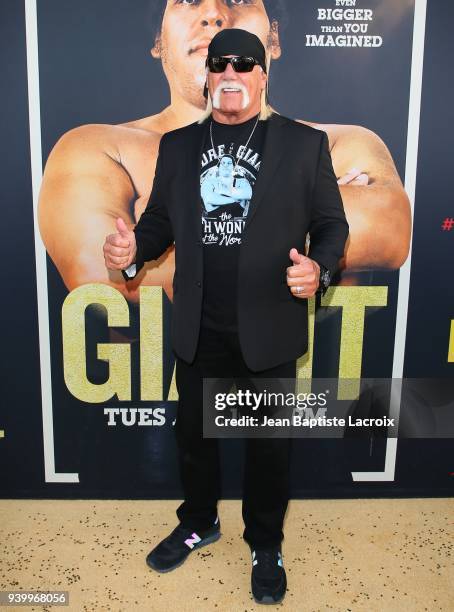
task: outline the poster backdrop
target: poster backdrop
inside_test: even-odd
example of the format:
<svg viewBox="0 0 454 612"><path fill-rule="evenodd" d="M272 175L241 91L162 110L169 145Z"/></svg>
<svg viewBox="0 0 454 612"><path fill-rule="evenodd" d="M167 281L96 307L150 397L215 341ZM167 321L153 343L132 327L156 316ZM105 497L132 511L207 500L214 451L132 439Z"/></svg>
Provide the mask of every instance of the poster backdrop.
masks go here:
<svg viewBox="0 0 454 612"><path fill-rule="evenodd" d="M102 248L106 234L114 232L117 215L133 226L145 208L153 180L157 149L162 133L196 121L203 108L204 63L208 41L221 27L242 27L260 35L271 57L269 89L272 106L282 114L326 131L350 229L350 243L340 269L325 297L309 300L310 349L297 363L301 379L336 378L357 381L344 398L353 400L363 379L452 379L454 371L454 293L449 270L454 232L454 212L449 182L453 86L445 77L449 68L448 9L420 0L191 1L61 0L4 0L1 9L1 66L6 85L1 101L4 289L2 302L4 378L0 426L1 495L7 497L84 497L181 498L173 430L177 397L170 334L174 264L173 247L156 262L149 262L139 280L125 285L121 275L105 269ZM373 430L367 438L294 440L292 483L294 497L452 495L454 474L452 438L375 436ZM221 440L224 496L241 496L242 439ZM435 400L446 412L454 408L450 385Z"/></svg>

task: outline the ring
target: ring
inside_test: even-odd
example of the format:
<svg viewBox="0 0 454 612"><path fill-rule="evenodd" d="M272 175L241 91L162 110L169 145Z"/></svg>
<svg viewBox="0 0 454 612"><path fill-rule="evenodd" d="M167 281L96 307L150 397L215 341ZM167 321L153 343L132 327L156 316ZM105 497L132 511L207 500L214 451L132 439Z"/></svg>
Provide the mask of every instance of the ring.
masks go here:
<svg viewBox="0 0 454 612"><path fill-rule="evenodd" d="M304 287L297 286L296 288L295 286L295 293L299 294L303 292L304 291Z"/></svg>

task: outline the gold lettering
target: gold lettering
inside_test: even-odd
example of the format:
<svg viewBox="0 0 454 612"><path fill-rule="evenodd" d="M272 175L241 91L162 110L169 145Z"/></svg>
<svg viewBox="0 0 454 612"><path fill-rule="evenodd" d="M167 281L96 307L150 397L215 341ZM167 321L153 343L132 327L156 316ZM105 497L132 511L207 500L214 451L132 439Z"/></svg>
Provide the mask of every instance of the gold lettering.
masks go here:
<svg viewBox="0 0 454 612"><path fill-rule="evenodd" d="M99 343L97 349L97 357L109 362L109 378L104 384L93 384L87 378L85 332L85 309L92 304L100 304L107 309L108 327L129 327L129 310L127 302L120 292L108 285L92 283L80 286L69 293L64 302L62 308L63 365L65 382L69 391L79 400L90 403L98 403L108 401L116 394L119 400L124 401L131 399L131 372L130 349L129 344Z"/></svg>
<svg viewBox="0 0 454 612"><path fill-rule="evenodd" d="M352 400L357 398L359 393L363 347L365 311L366 307L386 307L388 290L386 286L365 287L361 286L335 286L329 287L321 302L322 306L337 307L342 307L341 342L339 364L339 379L338 399Z"/></svg>
<svg viewBox="0 0 454 612"><path fill-rule="evenodd" d="M451 319L450 332L449 342L448 349L448 362L454 362L454 318L452 321Z"/></svg>
<svg viewBox="0 0 454 612"><path fill-rule="evenodd" d="M297 377L295 393L309 393L311 390L311 383L313 363L313 346L314 338L315 316L315 297L308 298L308 349L305 354L298 358L296 366L297 366L296 373Z"/></svg>
<svg viewBox="0 0 454 612"><path fill-rule="evenodd" d="M157 286L140 286L140 351L141 401L161 401L163 393L163 345L162 322L162 288Z"/></svg>

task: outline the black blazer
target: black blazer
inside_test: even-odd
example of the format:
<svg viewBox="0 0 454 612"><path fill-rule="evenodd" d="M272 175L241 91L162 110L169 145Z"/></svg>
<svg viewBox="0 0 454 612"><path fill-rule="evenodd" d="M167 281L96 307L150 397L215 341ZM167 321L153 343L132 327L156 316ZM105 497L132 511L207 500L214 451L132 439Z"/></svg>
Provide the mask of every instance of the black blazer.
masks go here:
<svg viewBox="0 0 454 612"><path fill-rule="evenodd" d="M292 264L288 253L293 246L304 254L306 233L310 233L309 256L334 273L343 254L349 226L346 220L339 188L333 169L326 133L273 112L268 121L261 164L243 230L240 248L238 278L238 333L244 359L250 370L259 371L297 358L306 352L308 347L308 299L293 297L286 282L286 268ZM160 142L154 181L148 204L134 230L137 244L136 274L146 261L158 259L174 241L176 263L173 284L174 293L172 315L172 346L175 353L185 361L192 362L195 356L199 335L203 289L203 259L200 190L200 174L202 150L210 119L165 133Z"/></svg>

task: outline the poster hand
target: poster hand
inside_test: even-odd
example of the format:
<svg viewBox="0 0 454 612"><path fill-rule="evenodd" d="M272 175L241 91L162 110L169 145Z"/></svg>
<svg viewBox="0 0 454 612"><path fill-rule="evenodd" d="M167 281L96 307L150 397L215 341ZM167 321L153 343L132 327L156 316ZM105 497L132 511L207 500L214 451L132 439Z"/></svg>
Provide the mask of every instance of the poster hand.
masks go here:
<svg viewBox="0 0 454 612"><path fill-rule="evenodd" d="M368 174L364 173L359 169L355 167L353 167L345 174L341 177L337 181L339 185L351 184L358 185L369 185L369 178Z"/></svg>

